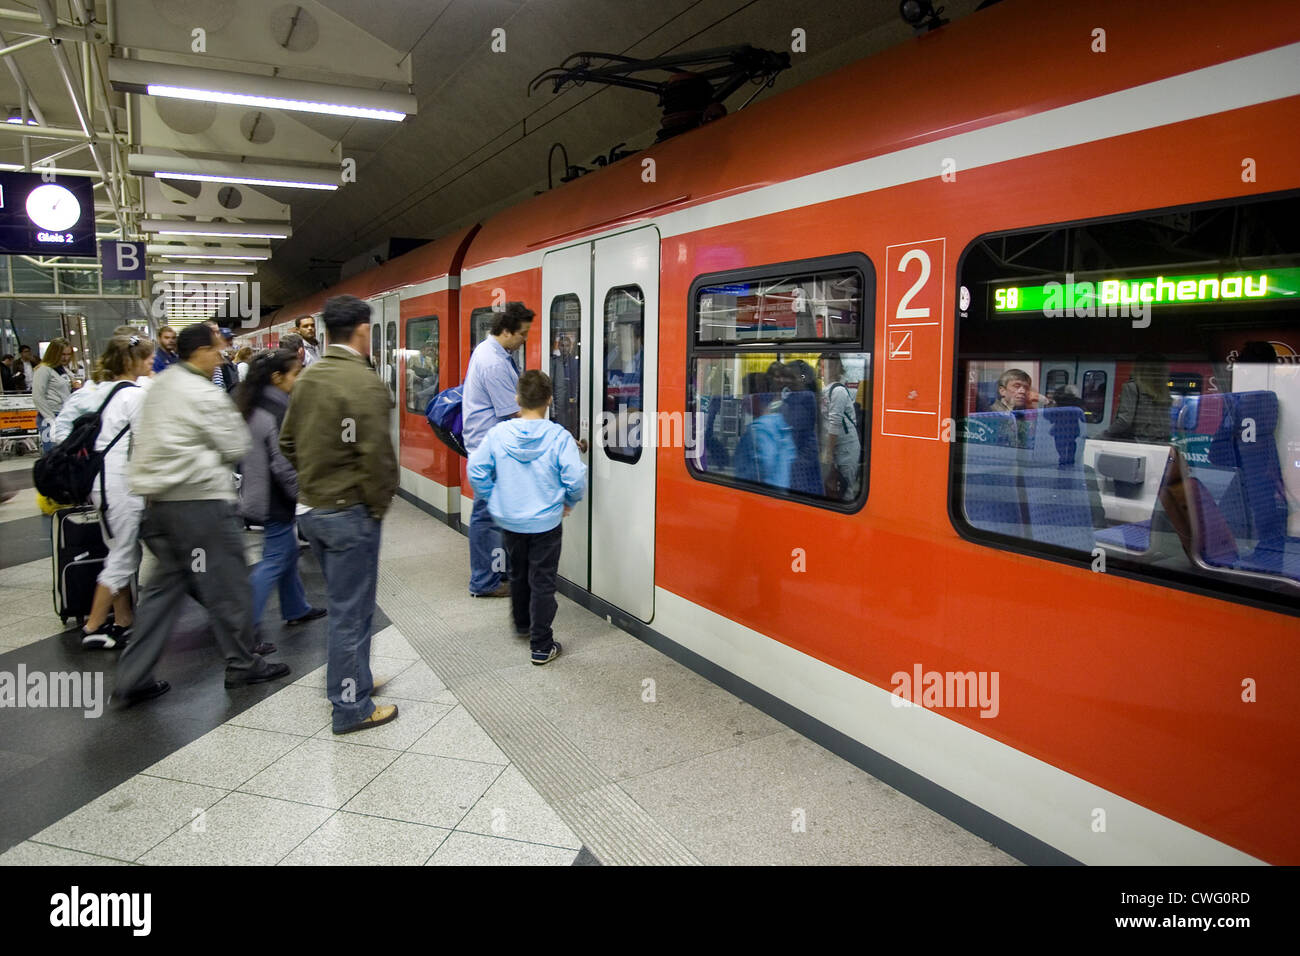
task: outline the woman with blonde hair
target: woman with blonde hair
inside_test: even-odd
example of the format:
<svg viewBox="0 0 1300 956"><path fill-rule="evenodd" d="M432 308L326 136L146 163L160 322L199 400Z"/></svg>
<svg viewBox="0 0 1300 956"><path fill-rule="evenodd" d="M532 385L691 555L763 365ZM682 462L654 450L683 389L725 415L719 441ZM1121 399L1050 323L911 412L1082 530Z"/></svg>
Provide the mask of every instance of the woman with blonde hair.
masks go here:
<svg viewBox="0 0 1300 956"><path fill-rule="evenodd" d="M60 411L72 392L72 380L67 368L73 360L73 348L67 339L60 337L52 340L47 347L41 362L35 370L32 391L33 399L38 415L37 423L44 454L48 453L56 443L52 440L52 429Z"/></svg>
<svg viewBox="0 0 1300 956"><path fill-rule="evenodd" d="M133 622L130 583L138 568L141 557L138 533L145 500L129 492L128 467L133 447L133 426L137 422L146 390L136 385L136 380L151 375L155 344L140 335L116 335L109 341L99 361L101 403L106 400L95 450L105 453L102 475L92 488L92 502L100 509L101 521L109 551L99 575L91 610L83 629L82 647L112 649L127 639ZM107 623L110 606L114 613L114 623Z"/></svg>

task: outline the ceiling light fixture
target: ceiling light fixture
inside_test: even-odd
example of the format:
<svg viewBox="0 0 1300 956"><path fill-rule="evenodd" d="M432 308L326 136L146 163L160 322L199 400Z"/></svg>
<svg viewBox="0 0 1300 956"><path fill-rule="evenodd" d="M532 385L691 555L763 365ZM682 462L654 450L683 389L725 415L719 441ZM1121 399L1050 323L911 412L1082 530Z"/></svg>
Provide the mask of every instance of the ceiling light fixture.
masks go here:
<svg viewBox="0 0 1300 956"><path fill-rule="evenodd" d="M146 61L110 58L108 66L110 84L117 91L146 95L383 120L398 122L417 111L417 99L409 93L396 93L274 77L262 76Z"/></svg>
<svg viewBox="0 0 1300 956"><path fill-rule="evenodd" d="M289 226L269 223L237 222L197 222L181 220L145 220L140 223L141 232L162 235L197 236L228 238L284 239L291 236L292 232Z"/></svg>
<svg viewBox="0 0 1300 956"><path fill-rule="evenodd" d="M135 154L128 157L128 170L135 175L151 175L162 178L325 190L333 191L339 189L340 171L336 168L330 168L253 164L214 160L201 160L183 157Z"/></svg>

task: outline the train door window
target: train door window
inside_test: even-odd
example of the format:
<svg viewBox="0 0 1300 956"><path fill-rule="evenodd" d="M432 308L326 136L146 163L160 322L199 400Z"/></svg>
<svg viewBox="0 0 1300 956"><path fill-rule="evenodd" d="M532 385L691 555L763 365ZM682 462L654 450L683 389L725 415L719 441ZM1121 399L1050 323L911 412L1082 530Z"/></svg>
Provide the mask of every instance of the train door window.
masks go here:
<svg viewBox="0 0 1300 956"><path fill-rule="evenodd" d="M1069 373L1063 369L1052 369L1047 375L1044 380L1045 390L1048 394L1052 394L1065 387L1069 384Z"/></svg>
<svg viewBox="0 0 1300 956"><path fill-rule="evenodd" d="M389 320L386 324L383 358L384 378L392 396L396 400L397 382L395 357L397 349L397 323Z"/></svg>
<svg viewBox="0 0 1300 956"><path fill-rule="evenodd" d="M405 375L405 404L407 411L418 414L424 414L429 402L439 390L439 317L433 316L408 320L406 324Z"/></svg>
<svg viewBox="0 0 1300 956"><path fill-rule="evenodd" d="M866 498L869 454L873 320L868 311L874 299L874 267L864 255L850 254L820 260L767 266L696 278L691 287L689 307L692 320L687 379L687 466L695 478L848 511L860 507Z"/></svg>
<svg viewBox="0 0 1300 956"><path fill-rule="evenodd" d="M1300 610L1300 372L1294 361L1300 346L1300 193L1236 200L981 236L963 251L957 279L966 308L960 311L949 510L959 531L976 541L1173 586L1289 610ZM1053 390L1041 376L1064 364L1083 369L1081 395Z"/></svg>
<svg viewBox="0 0 1300 956"><path fill-rule="evenodd" d="M644 294L639 286L631 285L611 289L606 296L604 308L603 411L601 439L608 457L633 464L641 457L641 411L643 407L643 382Z"/></svg>
<svg viewBox="0 0 1300 956"><path fill-rule="evenodd" d="M579 434L581 402L581 305L577 294L567 294L553 298L550 309L550 372L553 392L551 419L559 423L577 439L583 437Z"/></svg>
<svg viewBox="0 0 1300 956"><path fill-rule="evenodd" d="M1088 424L1097 424L1103 420L1106 401L1106 389L1109 375L1103 370L1089 370L1084 372L1082 379L1081 398L1084 411L1084 421Z"/></svg>
<svg viewBox="0 0 1300 956"><path fill-rule="evenodd" d="M473 349L491 334L491 330L498 312L490 307L484 307L472 310L470 326L471 339L470 346L472 354ZM510 353L517 369L521 372L525 369L525 347L521 346Z"/></svg>
<svg viewBox="0 0 1300 956"><path fill-rule="evenodd" d="M382 323L378 322L371 323L371 333L372 337L371 348L371 355L373 360L378 363L383 355L383 328ZM376 364L375 369L377 374L382 378L382 367Z"/></svg>

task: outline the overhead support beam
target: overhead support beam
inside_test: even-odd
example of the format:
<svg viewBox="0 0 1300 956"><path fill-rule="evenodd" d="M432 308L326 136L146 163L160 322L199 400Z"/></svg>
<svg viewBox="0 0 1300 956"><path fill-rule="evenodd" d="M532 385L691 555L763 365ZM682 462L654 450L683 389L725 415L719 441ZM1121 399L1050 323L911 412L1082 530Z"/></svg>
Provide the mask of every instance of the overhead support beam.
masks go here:
<svg viewBox="0 0 1300 956"><path fill-rule="evenodd" d="M416 113L418 102L413 95L247 74L139 60L113 58L108 61L109 82L116 91L136 94L177 98L395 121Z"/></svg>
<svg viewBox="0 0 1300 956"><path fill-rule="evenodd" d="M36 36L0 48L0 57L6 57L25 48L45 42L45 38L41 36Z"/></svg>
<svg viewBox="0 0 1300 956"><path fill-rule="evenodd" d="M90 140L85 131L79 129L14 123L0 122L0 132L8 132L13 134L35 138L74 139Z"/></svg>
<svg viewBox="0 0 1300 956"><path fill-rule="evenodd" d="M146 255L166 259L190 259L262 261L270 258L270 248L257 249L253 248L242 248L235 246L212 247L190 246L175 246L149 243L146 247Z"/></svg>

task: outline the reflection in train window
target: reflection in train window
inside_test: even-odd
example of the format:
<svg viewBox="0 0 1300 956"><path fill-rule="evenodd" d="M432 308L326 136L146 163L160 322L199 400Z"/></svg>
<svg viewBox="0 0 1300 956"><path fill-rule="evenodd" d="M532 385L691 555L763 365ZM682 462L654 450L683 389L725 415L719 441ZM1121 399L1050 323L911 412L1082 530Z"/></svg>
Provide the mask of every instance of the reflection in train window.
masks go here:
<svg viewBox="0 0 1300 956"><path fill-rule="evenodd" d="M396 399L397 383L395 356L397 345L397 325L395 321L391 321L386 324L385 346L383 356L383 376L393 398Z"/></svg>
<svg viewBox="0 0 1300 956"><path fill-rule="evenodd" d="M436 316L408 320L406 324L406 347L403 352L405 371L405 406L408 412L424 414L430 401L439 390L439 320Z"/></svg>
<svg viewBox="0 0 1300 956"><path fill-rule="evenodd" d="M496 318L501 313L490 307L483 307L472 310L470 320L470 347L471 351L489 336ZM518 371L522 373L525 367L525 347L522 345L510 353Z"/></svg>
<svg viewBox="0 0 1300 956"><path fill-rule="evenodd" d="M954 398L951 510L960 531L977 540L1167 584L1294 610L1300 608L1300 365L1293 364L1300 342L1300 198L1293 196L1229 202L979 238L963 253L957 281L969 308L958 313L958 386Z"/></svg>
<svg viewBox="0 0 1300 956"><path fill-rule="evenodd" d="M850 342L859 340L863 299L862 278L856 269L832 272L796 271L770 274L743 281L730 279L705 285L696 290L694 301L697 317L696 334L698 343L811 341Z"/></svg>
<svg viewBox="0 0 1300 956"><path fill-rule="evenodd" d="M870 423L872 355L865 346L872 336L867 308L873 299L874 272L868 259L854 254L812 263L765 267L696 279L690 296L694 324L688 371L687 419L689 426L686 461L693 477L850 510L865 501ZM802 349L788 341L810 339ZM787 339L778 349L763 343Z"/></svg>
<svg viewBox="0 0 1300 956"><path fill-rule="evenodd" d="M633 464L640 459L642 448L642 432L644 339L644 295L639 286L631 285L611 289L606 296L604 309L603 412L601 426L601 441L607 455L613 459Z"/></svg>
<svg viewBox="0 0 1300 956"><path fill-rule="evenodd" d="M577 439L584 437L579 433L581 404L581 305L577 294L568 294L555 297L550 306L550 374L553 392L551 418L562 425Z"/></svg>

